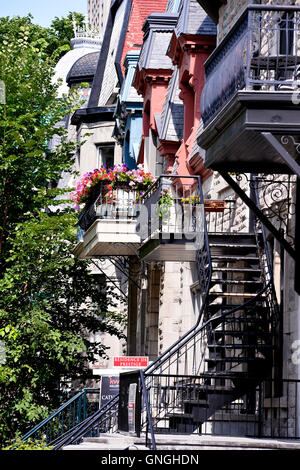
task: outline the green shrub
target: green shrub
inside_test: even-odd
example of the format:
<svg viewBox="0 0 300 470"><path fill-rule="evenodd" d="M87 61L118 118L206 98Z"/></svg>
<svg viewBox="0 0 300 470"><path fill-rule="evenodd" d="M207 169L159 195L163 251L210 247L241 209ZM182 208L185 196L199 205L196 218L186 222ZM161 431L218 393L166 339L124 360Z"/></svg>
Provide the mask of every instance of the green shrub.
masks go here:
<svg viewBox="0 0 300 470"><path fill-rule="evenodd" d="M23 450L21 451L28 450L50 450L53 448L48 446L47 445L42 439L41 441L33 440L29 439L25 441L23 441L19 438L12 443L6 447L2 448L2 450L10 450L8 451L15 450Z"/></svg>

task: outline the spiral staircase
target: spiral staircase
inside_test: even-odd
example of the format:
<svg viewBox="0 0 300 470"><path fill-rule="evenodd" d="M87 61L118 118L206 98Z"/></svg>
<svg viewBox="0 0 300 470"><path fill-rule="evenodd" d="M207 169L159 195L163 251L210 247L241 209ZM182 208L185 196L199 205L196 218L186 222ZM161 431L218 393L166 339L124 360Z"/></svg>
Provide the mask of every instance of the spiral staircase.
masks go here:
<svg viewBox="0 0 300 470"><path fill-rule="evenodd" d="M255 414L255 391L264 379L270 376L272 369L274 346L274 331L276 318L270 304L271 296L273 308L275 299L270 294L271 287L266 281L262 253L262 235L257 236L253 233L233 233L229 234L219 233L209 233L208 238L211 260L212 272L202 326L193 340L206 345L201 362L198 366L198 380L191 380L187 377L180 382L182 403L176 403L176 412L168 412L169 428L176 432L192 432L198 429L201 433L201 425L206 422L219 410L235 402L239 402L239 413ZM156 431L160 431L158 419Z"/></svg>

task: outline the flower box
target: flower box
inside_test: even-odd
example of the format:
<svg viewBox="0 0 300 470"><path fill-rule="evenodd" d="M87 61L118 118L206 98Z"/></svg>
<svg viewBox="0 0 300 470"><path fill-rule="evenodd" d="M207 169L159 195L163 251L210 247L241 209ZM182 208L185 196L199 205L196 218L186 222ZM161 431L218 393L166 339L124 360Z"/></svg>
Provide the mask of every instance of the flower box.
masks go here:
<svg viewBox="0 0 300 470"><path fill-rule="evenodd" d="M204 200L204 208L206 212L224 212L224 211L226 207L226 203L225 201L217 200ZM189 205L193 207L200 205L201 203L200 197L196 195L194 195L181 199L181 202L185 205Z"/></svg>
<svg viewBox="0 0 300 470"><path fill-rule="evenodd" d="M204 202L204 206L205 212L224 212L224 211L226 207L226 202L218 200L205 200Z"/></svg>
<svg viewBox="0 0 300 470"><path fill-rule="evenodd" d="M70 196L71 201L78 205L83 203L88 204L93 203L99 195L101 190L103 197L106 197L109 201L109 196L112 196L112 189L121 188L128 191L139 191L141 194L149 188L153 184L154 180L151 174L144 171L142 165L139 165L137 169L131 170L127 169L126 165L116 165L115 167L111 168L102 167L86 174L85 174L77 184L75 191L72 192Z"/></svg>

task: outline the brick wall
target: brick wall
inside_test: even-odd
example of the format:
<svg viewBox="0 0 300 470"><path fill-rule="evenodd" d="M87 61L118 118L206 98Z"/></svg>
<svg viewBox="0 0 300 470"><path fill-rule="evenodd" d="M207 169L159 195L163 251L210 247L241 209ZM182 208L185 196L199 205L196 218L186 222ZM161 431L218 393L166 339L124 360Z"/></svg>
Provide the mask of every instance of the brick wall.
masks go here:
<svg viewBox="0 0 300 470"><path fill-rule="evenodd" d="M126 54L131 50L140 50L143 43L143 33L142 28L146 19L151 13L156 12L165 12L167 4L167 0L133 0L130 18L127 30L127 34L122 55L121 62L122 68L125 58Z"/></svg>

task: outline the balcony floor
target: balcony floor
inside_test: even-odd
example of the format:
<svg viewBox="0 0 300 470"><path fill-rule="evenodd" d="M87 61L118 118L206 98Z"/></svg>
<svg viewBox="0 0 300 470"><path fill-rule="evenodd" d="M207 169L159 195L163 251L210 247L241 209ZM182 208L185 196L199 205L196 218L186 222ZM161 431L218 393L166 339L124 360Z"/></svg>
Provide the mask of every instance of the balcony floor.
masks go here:
<svg viewBox="0 0 300 470"><path fill-rule="evenodd" d="M76 257L80 259L86 259L107 256L132 256L137 254L137 249L139 248L141 240L139 235L136 231L137 224L136 220L118 219L97 219L83 235L83 240L77 244L73 252Z"/></svg>
<svg viewBox="0 0 300 470"><path fill-rule="evenodd" d="M283 158L264 137L263 132L273 134L280 144L282 136L292 136L297 142L299 138L300 107L292 103L292 92L286 92L239 91L205 129L198 139L198 144L206 150L205 167L218 171L241 172L292 173ZM290 145L285 147L295 160L298 156L291 138Z"/></svg>
<svg viewBox="0 0 300 470"><path fill-rule="evenodd" d="M196 253L197 249L195 240L189 240L183 237L179 239L174 238L174 234L163 233L160 237L152 237L145 240L140 248L139 253L142 260L149 261L162 261L185 262L191 262L195 261Z"/></svg>

